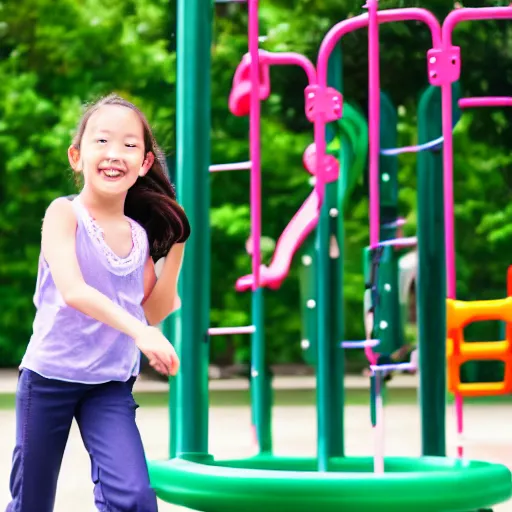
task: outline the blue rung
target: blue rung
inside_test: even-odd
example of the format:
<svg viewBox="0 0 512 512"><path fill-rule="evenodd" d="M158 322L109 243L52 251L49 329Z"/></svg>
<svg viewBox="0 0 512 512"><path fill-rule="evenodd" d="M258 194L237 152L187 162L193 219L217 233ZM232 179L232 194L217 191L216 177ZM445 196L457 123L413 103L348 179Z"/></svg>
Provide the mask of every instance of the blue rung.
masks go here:
<svg viewBox="0 0 512 512"><path fill-rule="evenodd" d="M383 365L370 365L371 371L375 373L379 372L396 371L402 370L403 371L412 371L417 369L416 364L408 362L408 363L385 364Z"/></svg>
<svg viewBox="0 0 512 512"><path fill-rule="evenodd" d="M343 348L349 349L353 349L369 347L374 347L378 345L380 340L378 339L369 339L371 340L349 341L345 341L341 342L340 346Z"/></svg>
<svg viewBox="0 0 512 512"><path fill-rule="evenodd" d="M398 238L387 240L380 241L377 245L379 247L387 246L400 247L411 247L417 245L417 237L406 237L404 238Z"/></svg>

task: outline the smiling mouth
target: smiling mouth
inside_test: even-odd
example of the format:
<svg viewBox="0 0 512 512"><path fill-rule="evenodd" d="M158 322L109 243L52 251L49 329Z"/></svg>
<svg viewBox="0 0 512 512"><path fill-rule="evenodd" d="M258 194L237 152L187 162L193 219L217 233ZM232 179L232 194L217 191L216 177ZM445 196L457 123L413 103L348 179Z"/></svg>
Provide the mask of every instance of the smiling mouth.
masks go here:
<svg viewBox="0 0 512 512"><path fill-rule="evenodd" d="M121 170L117 169L100 169L100 172L104 174L107 178L120 178L120 177L124 176L125 172Z"/></svg>

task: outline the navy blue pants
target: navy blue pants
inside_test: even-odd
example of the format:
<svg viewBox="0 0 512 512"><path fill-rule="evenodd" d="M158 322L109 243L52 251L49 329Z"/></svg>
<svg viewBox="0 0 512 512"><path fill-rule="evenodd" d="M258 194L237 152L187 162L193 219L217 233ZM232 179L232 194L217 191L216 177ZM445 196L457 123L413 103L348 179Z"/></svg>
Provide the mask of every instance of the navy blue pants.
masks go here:
<svg viewBox="0 0 512 512"><path fill-rule="evenodd" d="M95 505L100 512L154 512L158 510L155 493L150 487L147 465L140 435L135 420L136 404L132 395L133 379L127 382L111 382L99 385L79 384L47 379L31 371L23 369L19 378L16 403L17 429L10 484L12 499L5 512L53 512L58 476L72 421L76 419L85 446L91 458Z"/></svg>

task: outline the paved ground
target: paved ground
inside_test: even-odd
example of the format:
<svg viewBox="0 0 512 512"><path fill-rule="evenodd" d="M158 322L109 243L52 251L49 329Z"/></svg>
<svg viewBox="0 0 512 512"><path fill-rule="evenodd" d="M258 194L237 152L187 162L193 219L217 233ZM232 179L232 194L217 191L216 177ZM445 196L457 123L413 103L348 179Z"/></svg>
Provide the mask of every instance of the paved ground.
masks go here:
<svg viewBox="0 0 512 512"><path fill-rule="evenodd" d="M512 468L512 411L509 405L504 406L486 405L467 407L466 419L468 443L467 456L504 463ZM89 461L75 426L65 456L59 485L56 512L93 512L94 508L91 496L91 486L89 478ZM253 454L249 425L249 410L244 407L223 407L211 409L210 432L210 452L219 457L245 457ZM277 454L304 455L315 455L316 412L313 407L290 407L276 407L274 414L274 441ZM391 455L418 455L420 443L419 416L417 407L396 405L386 408L386 454ZM149 458L166 458L167 448L167 409L146 407L139 409L138 420ZM373 447L367 408L362 406L348 406L346 416L347 429L346 439L348 455L371 455ZM0 439L0 512L8 499L8 479L14 430L14 415L12 411L0 411L1 434ZM453 411L449 410L448 444L453 454ZM177 512L184 509L161 503L159 512ZM495 508L495 512L512 512L512 501Z"/></svg>

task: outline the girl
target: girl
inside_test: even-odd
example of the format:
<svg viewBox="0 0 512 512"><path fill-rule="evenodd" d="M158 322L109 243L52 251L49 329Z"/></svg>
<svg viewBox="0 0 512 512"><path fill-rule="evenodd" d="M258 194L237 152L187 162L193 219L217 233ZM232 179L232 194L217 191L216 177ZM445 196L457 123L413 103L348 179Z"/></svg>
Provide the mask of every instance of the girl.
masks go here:
<svg viewBox="0 0 512 512"><path fill-rule="evenodd" d="M37 309L31 340L21 364L16 403L17 429L10 484L12 499L7 512L52 512L54 505L58 475L73 417L77 422L83 441L91 459L95 503L99 511L132 512L157 512L156 497L151 488L142 444L135 420L136 404L132 396L132 387L139 370L141 350L156 370L165 375L175 375L180 364L173 347L154 325L162 321L178 304L177 283L185 242L190 233L189 223L164 172L164 163L146 118L134 105L115 95L110 95L90 107L84 115L68 153L72 168L83 177L83 189L74 199L58 198L48 208L43 222L41 252L34 302ZM156 280L153 262L166 255L160 278Z"/></svg>

